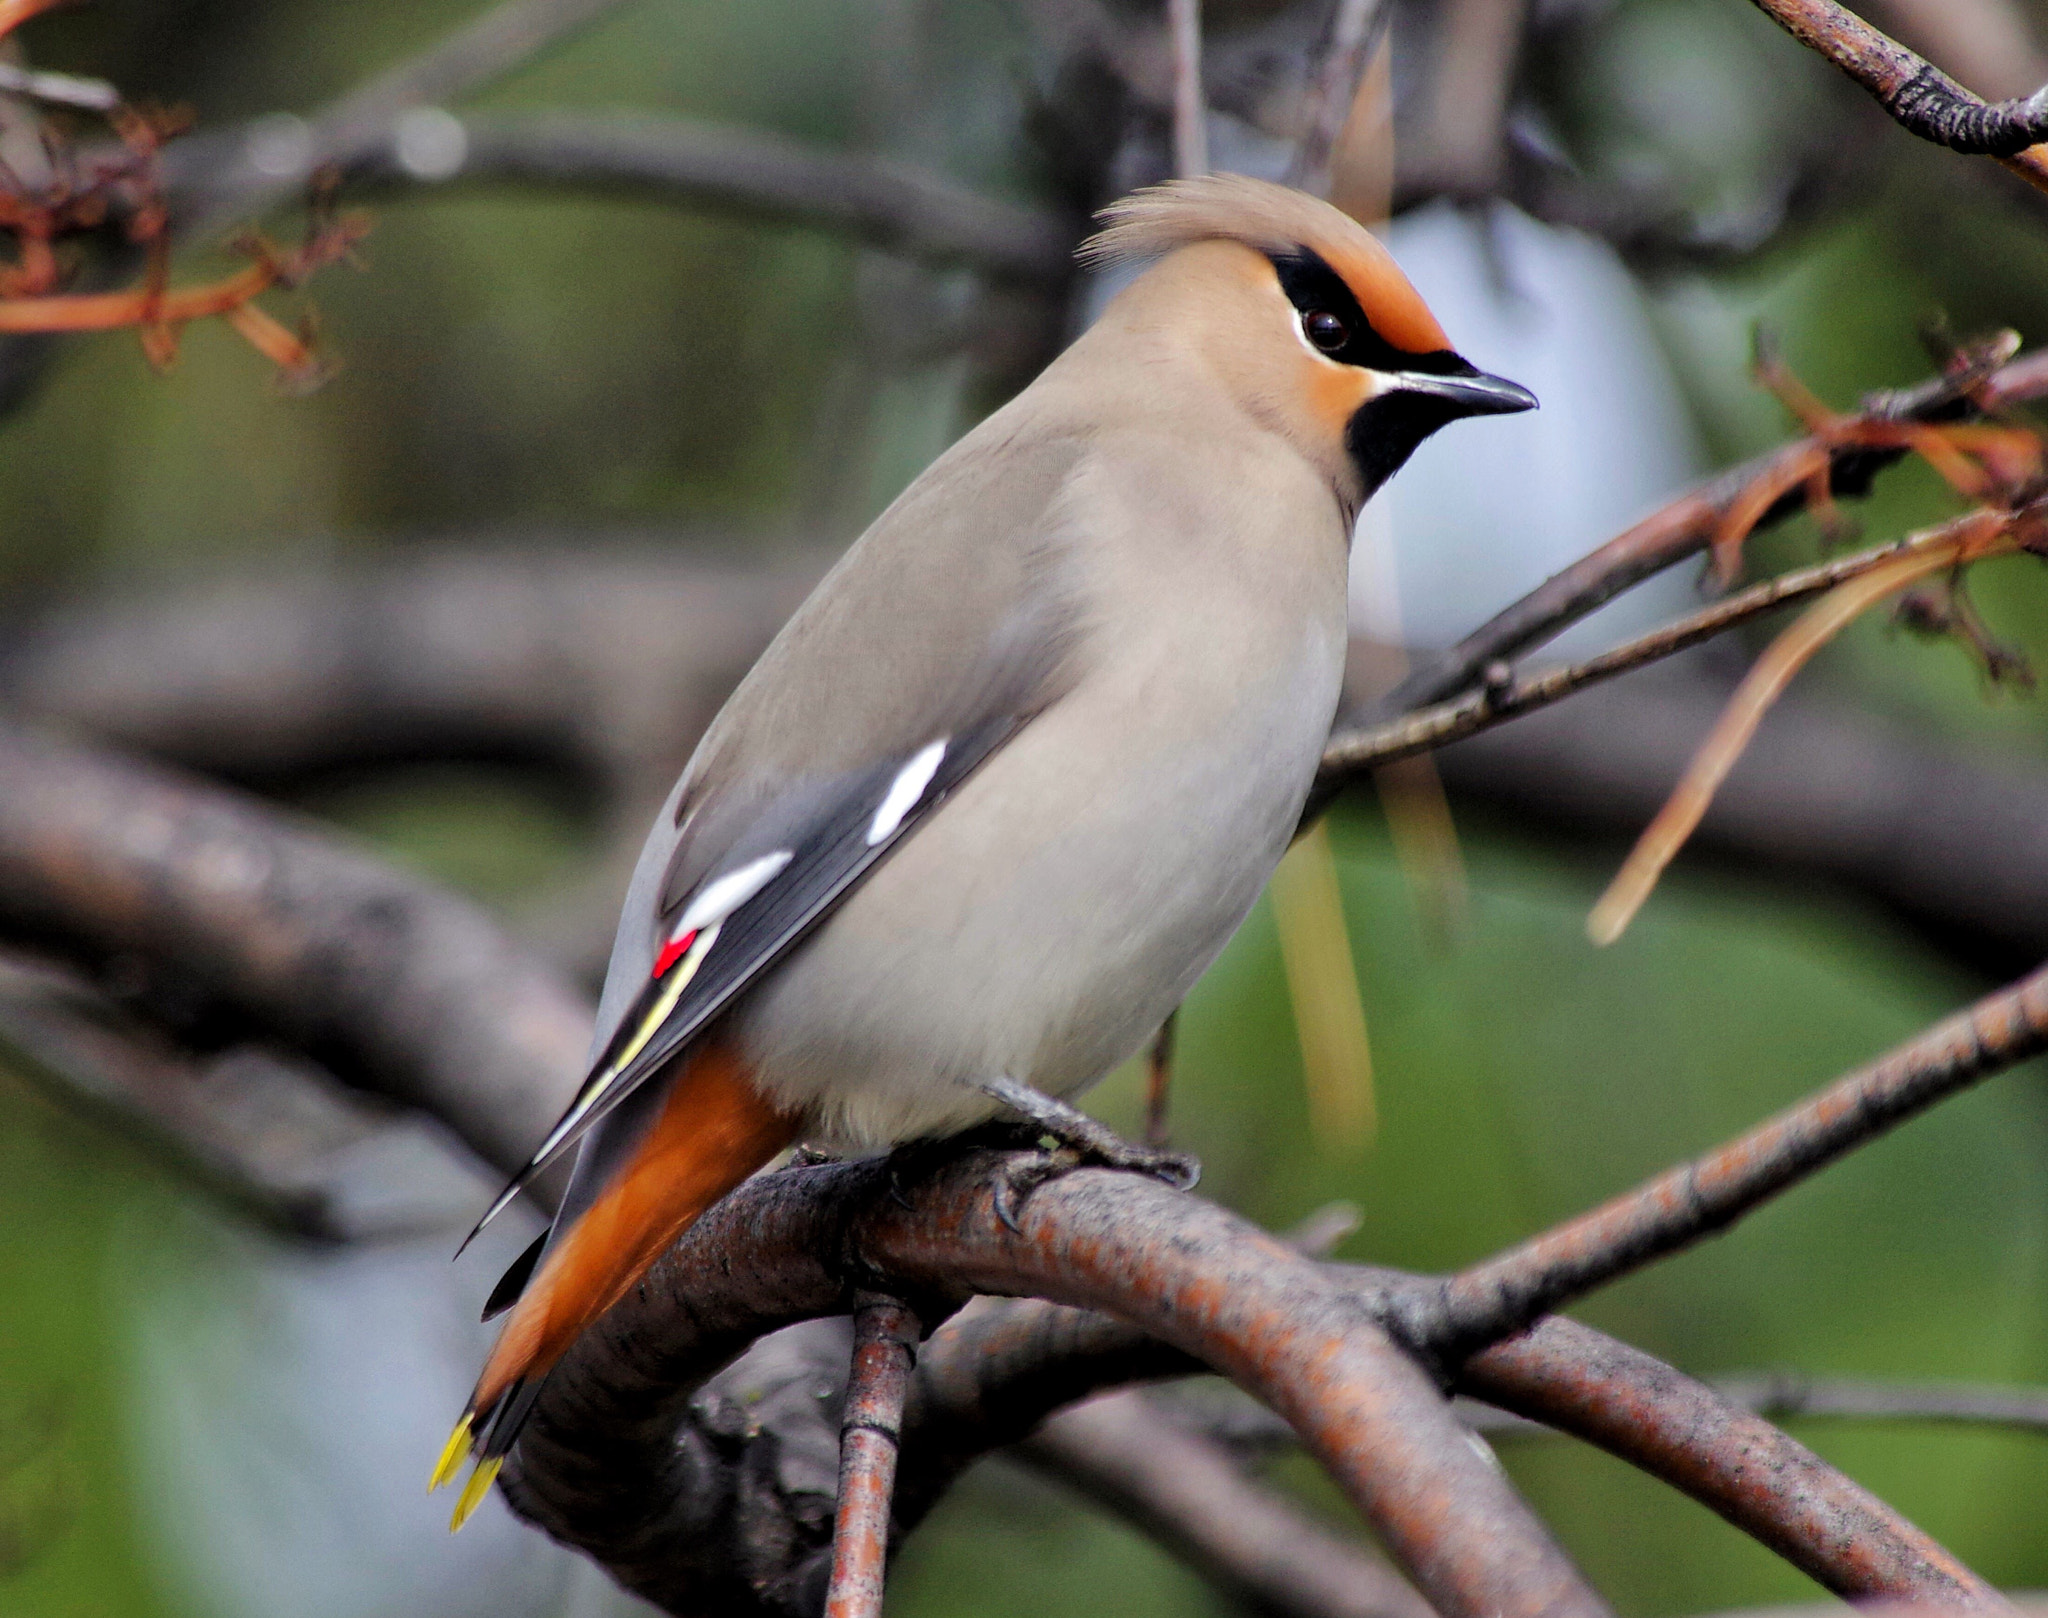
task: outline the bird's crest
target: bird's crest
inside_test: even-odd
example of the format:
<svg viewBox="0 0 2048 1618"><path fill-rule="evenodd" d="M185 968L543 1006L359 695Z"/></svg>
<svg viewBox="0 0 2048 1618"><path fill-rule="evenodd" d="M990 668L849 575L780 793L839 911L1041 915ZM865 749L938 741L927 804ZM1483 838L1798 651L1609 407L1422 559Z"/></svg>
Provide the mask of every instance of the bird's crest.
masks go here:
<svg viewBox="0 0 2048 1618"><path fill-rule="evenodd" d="M1240 175L1218 174L1177 180L1140 190L1101 211L1102 229L1079 249L1084 263L1097 267L1158 257L1191 243L1217 239L1237 241L1275 259L1313 253L1345 281L1377 333L1398 349L1415 354L1439 353L1451 347L1441 328L1385 248L1369 231L1341 210L1305 192Z"/></svg>

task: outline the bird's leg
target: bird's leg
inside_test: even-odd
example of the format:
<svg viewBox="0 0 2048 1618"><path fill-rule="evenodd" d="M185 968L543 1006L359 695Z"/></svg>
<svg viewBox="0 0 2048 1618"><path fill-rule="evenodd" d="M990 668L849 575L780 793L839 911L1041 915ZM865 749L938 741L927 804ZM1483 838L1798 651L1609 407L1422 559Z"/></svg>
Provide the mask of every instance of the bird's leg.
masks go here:
<svg viewBox="0 0 2048 1618"><path fill-rule="evenodd" d="M1145 1141L1148 1146L1162 1150L1168 1142L1168 1103L1178 1012L1177 1006L1161 1024L1147 1052L1147 1079Z"/></svg>
<svg viewBox="0 0 2048 1618"><path fill-rule="evenodd" d="M996 1213L1014 1230L1025 1200L1038 1187L1076 1167L1094 1166L1138 1172L1157 1178L1178 1190L1190 1190L1199 1179L1200 1165L1193 1156L1132 1144L1090 1116L1028 1085L1004 1076L978 1082L979 1089L1025 1119L1038 1136L1052 1138L1065 1153L1043 1153L1033 1162L1017 1164L1007 1172L996 1198Z"/></svg>

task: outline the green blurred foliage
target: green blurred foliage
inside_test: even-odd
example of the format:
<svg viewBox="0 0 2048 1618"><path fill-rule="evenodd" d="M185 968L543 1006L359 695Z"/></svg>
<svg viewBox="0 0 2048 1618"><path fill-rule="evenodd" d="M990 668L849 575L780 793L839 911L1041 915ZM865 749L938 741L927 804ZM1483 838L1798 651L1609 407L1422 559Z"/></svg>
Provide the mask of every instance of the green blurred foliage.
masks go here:
<svg viewBox="0 0 2048 1618"><path fill-rule="evenodd" d="M195 328L173 373L155 377L125 335L73 343L33 403L0 426L0 590L10 596L423 544L457 531L576 537L694 526L761 544L850 532L960 428L969 381L959 365L876 355L858 336L866 256L822 238L613 202L474 196L383 205L360 272L328 271L310 291L341 372L311 399L279 399L258 359L225 331ZM1617 851L1547 846L1483 818L1461 825L1473 884L1469 923L1447 944L1424 927L1374 811L1341 819L1336 839L1377 1070L1380 1132L1350 1153L1313 1138L1270 919L1262 909L1198 991L1184 1020L1175 1118L1218 1198L1276 1226L1344 1197L1366 1216L1345 1256L1423 1268L1472 1260L1746 1125L1955 1005L1981 986L1885 918L1840 895L1683 864L1616 949L1593 951L1581 923ZM2005 1075L1781 1200L1730 1235L1598 1296L1584 1317L1698 1373L1772 1366L1890 1376L2048 1382L2048 1102L2034 1071ZM101 1281L110 1241L190 1189L0 1073L0 1612L11 1618L155 1618L169 1598L141 1548L118 1373L133 1307ZM1992 176L1894 137L1871 195L1738 273L1672 277L1652 290L1660 331L1718 459L1777 442L1783 413L1743 379L1750 325L1768 320L1799 373L1836 404L1927 373L1916 329L1938 312L1964 333L2007 324L2048 340L2048 228ZM872 86L896 43L884 5L646 0L492 91L491 105L645 106L914 155L995 189L1027 194L1040 178L1023 139L1019 19L993 0L923 9L914 107L875 108ZM1587 57L1545 67L1557 125L1591 172L1662 176L1701 209L1739 207L1836 84L1738 0L1630 0ZM100 7L52 18L42 58L194 105L209 122L319 102L468 16L463 0L326 7L208 0L163 8ZM1211 1611L1208 1592L1146 1543L1037 1482L991 1466L946 1503L903 1558L891 1610L906 1617ZM1619 1465L1559 1440L1507 1447L1505 1461L1622 1611L1649 1616L1812 1597L1811 1585L1706 1513ZM589 867L600 834L560 792L507 771L417 767L307 785L296 801L505 910ZM1807 1423L1799 1433L2003 1584L2048 1585L2048 1445L2037 1439ZM1966 659L1871 623L1854 629L1808 678L1993 748L2040 751L2048 739L2037 700L1987 701ZM2037 567L1984 568L1975 593L1995 628L2048 661L2048 596ZM1956 509L1934 478L1902 467L1855 514L1876 540ZM1811 557L1821 537L1802 522L1758 543L1758 568ZM1139 1080L1127 1070L1099 1092L1104 1116L1132 1125ZM1340 1519L1344 1509L1305 1462L1275 1476Z"/></svg>

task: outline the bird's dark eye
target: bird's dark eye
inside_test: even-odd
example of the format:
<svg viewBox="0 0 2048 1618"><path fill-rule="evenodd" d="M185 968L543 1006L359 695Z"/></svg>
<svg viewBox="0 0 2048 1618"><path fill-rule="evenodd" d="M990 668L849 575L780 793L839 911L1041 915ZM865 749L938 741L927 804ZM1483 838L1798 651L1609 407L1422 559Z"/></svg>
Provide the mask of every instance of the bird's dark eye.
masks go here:
<svg viewBox="0 0 2048 1618"><path fill-rule="evenodd" d="M1350 332L1348 325L1341 317L1326 310L1310 310L1302 316L1303 329L1310 342L1324 354L1334 354L1343 348L1349 340Z"/></svg>

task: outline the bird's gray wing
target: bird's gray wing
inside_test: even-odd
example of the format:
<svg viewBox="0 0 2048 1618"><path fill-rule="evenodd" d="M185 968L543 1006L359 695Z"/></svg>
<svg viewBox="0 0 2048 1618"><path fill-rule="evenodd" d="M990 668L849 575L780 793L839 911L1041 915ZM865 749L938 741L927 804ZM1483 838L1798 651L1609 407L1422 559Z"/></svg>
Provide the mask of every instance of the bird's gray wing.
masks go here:
<svg viewBox="0 0 2048 1618"><path fill-rule="evenodd" d="M993 511L971 435L888 512L777 639L707 734L641 859L606 987L602 1045L574 1102L475 1227L487 1225L530 1181L643 1085L777 962L1061 689L1071 630L1041 536L1075 450L1057 443L1034 455L1009 439L1004 495L1022 509ZM899 600L907 566L947 582L916 613ZM903 642L876 635L891 622Z"/></svg>

